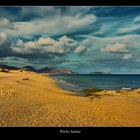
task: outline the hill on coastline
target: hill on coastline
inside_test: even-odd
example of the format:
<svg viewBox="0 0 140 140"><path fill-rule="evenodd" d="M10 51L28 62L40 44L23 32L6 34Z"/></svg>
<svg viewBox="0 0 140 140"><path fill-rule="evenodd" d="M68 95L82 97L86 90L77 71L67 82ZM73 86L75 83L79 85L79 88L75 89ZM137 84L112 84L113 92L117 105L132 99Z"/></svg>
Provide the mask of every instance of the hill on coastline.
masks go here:
<svg viewBox="0 0 140 140"><path fill-rule="evenodd" d="M0 68L3 69L14 70L18 70L19 68L12 66L4 65L0 65Z"/></svg>
<svg viewBox="0 0 140 140"><path fill-rule="evenodd" d="M30 71L37 72L37 70L31 66L25 66L21 68L19 68L19 69L27 71Z"/></svg>
<svg viewBox="0 0 140 140"><path fill-rule="evenodd" d="M40 73L56 74L76 74L78 73L71 71L73 70L65 69L57 69L53 67L48 67L50 66L39 69L38 70L31 66L18 67L5 65L0 65L1 70L2 69L13 70L22 70L35 72Z"/></svg>

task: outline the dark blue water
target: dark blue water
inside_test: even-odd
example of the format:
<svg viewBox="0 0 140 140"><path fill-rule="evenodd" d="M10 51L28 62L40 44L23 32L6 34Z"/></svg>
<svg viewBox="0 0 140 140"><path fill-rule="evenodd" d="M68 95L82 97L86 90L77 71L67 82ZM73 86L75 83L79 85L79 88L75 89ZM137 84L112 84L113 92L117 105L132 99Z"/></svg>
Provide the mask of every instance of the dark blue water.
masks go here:
<svg viewBox="0 0 140 140"><path fill-rule="evenodd" d="M85 74L56 74L58 75L53 75L51 76L59 81L59 85L63 88L67 90L79 91L83 89L92 88L96 88L106 90L117 90L122 89L122 87L139 88L140 88L140 75L103 75Z"/></svg>

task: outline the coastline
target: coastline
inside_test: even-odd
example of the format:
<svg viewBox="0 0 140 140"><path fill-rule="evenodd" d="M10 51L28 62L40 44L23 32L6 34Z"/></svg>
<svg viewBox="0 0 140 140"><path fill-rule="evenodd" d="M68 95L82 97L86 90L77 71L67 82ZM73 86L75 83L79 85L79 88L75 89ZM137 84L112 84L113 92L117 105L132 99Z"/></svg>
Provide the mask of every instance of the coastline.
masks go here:
<svg viewBox="0 0 140 140"><path fill-rule="evenodd" d="M67 91L58 86L58 82L48 76L44 76L33 72L29 72L25 71L21 72L16 70L13 70L8 73L0 72L0 109L1 107L0 114L0 126L140 126L140 89L134 90L127 94L127 90L124 94L120 93L119 94L114 91L102 91L95 93L101 96L100 98L91 96L84 97L80 96L75 96L76 94L75 92Z"/></svg>

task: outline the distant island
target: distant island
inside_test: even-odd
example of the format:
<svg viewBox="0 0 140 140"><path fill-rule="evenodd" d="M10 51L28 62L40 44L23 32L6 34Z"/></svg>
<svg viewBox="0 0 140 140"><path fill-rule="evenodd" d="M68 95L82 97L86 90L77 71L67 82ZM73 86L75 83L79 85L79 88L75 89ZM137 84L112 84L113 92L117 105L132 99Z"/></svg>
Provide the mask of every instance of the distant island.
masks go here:
<svg viewBox="0 0 140 140"><path fill-rule="evenodd" d="M91 72L90 74L103 75L107 75L112 73L109 72Z"/></svg>
<svg viewBox="0 0 140 140"><path fill-rule="evenodd" d="M0 65L0 71L16 70L22 70L35 72L39 73L54 74L79 74L71 70L67 69L59 69L52 67L48 67L50 66L39 69L38 70L31 66L18 67L5 65Z"/></svg>

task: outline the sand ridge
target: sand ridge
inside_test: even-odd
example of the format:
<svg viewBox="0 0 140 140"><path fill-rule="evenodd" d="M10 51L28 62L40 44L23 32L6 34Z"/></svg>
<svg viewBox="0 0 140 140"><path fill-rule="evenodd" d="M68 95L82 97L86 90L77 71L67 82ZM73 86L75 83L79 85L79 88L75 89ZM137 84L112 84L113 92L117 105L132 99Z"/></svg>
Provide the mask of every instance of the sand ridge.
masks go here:
<svg viewBox="0 0 140 140"><path fill-rule="evenodd" d="M59 87L58 86L56 81L50 78L33 72L22 71L17 71L15 70L8 73L0 72L0 126L140 126L140 93L139 95L140 90L135 91L136 94L132 94L132 96L105 96L98 98L91 99L91 97L85 97L75 96L76 93L64 90Z"/></svg>

